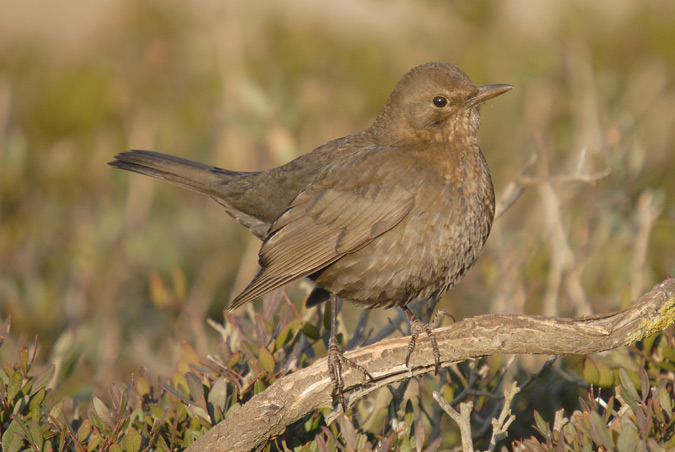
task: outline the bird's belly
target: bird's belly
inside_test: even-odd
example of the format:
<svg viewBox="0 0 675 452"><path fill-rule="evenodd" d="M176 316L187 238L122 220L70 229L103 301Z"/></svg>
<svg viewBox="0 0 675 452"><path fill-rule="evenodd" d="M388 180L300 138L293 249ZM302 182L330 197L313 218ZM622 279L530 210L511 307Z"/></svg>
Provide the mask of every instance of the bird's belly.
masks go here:
<svg viewBox="0 0 675 452"><path fill-rule="evenodd" d="M398 225L375 239L359 251L346 255L313 277L318 285L342 298L367 308L403 306L416 299L437 298L457 283L476 260L489 232L492 219L489 209L482 208L480 203L445 200L426 210L416 209Z"/></svg>

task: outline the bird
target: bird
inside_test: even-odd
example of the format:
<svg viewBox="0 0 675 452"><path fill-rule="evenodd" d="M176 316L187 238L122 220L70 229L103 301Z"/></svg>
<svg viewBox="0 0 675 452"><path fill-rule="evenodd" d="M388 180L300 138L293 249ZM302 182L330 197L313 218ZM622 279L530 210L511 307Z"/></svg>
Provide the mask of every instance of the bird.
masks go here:
<svg viewBox="0 0 675 452"><path fill-rule="evenodd" d="M407 305L416 300L437 299L458 283L476 261L491 229L495 211L495 197L490 172L477 140L481 104L514 88L507 84L475 85L464 71L446 62L431 62L414 67L399 80L373 124L361 132L335 139L279 167L257 172L232 171L157 152L138 150L119 153L110 166L150 176L211 196L226 212L262 241L259 256L260 270L246 288L230 302L230 311L301 278L309 278L317 286L308 298L309 305L331 300L331 329L328 352L328 371L341 406L346 412L342 366L353 367L372 380L367 370L341 355L336 333L336 314L338 299L346 300L363 309L399 307L411 321L411 338L406 359L407 367L418 335L423 332L431 339L437 374L441 356L431 327L417 319Z"/></svg>

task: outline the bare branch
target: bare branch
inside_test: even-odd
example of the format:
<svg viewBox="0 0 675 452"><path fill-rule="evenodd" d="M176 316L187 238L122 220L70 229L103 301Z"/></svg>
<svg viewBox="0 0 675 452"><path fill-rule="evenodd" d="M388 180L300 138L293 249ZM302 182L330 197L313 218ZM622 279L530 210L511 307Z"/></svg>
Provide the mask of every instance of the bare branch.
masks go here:
<svg viewBox="0 0 675 452"><path fill-rule="evenodd" d="M504 390L504 404L498 418L492 420L492 424L493 430L488 451L492 452L495 449L497 442L507 437L508 428L515 419L515 415L511 415L511 405L514 398L520 391L520 389L514 381L512 385L511 389Z"/></svg>
<svg viewBox="0 0 675 452"><path fill-rule="evenodd" d="M586 354L602 352L639 341L664 329L675 322L675 279L666 279L636 301L633 305L622 311L577 319L516 315L484 315L463 320L447 327L436 329L435 333L441 354L441 366L445 367L463 360L498 354ZM235 413L213 428L187 449L192 452L212 450L247 451L259 444L282 433L288 425L321 408L334 407L331 395L332 385L324 358L279 380L246 403ZM385 340L344 354L365 368L374 378L374 382L365 382L359 371L349 370L344 374L345 390L349 405L373 391L390 384L432 371L434 367L434 358L428 338L420 338L410 361L411 369L404 366L409 337L402 337Z"/></svg>
<svg viewBox="0 0 675 452"><path fill-rule="evenodd" d="M503 191L499 201L496 207L495 220L501 217L520 197L527 186L527 184L520 183L520 179L524 177L526 172L537 162L537 153L531 153L528 161L521 170L520 175L508 184Z"/></svg>
<svg viewBox="0 0 675 452"><path fill-rule="evenodd" d="M529 158L528 162L522 168L519 175L504 188L500 199L496 207L495 220L501 217L519 198L528 186L546 183L549 184L574 183L580 183L593 184L605 178L611 174L611 170L608 167L601 171L589 173L583 171L586 159L586 149L582 149L576 167L576 171L572 174L568 175L548 176L529 176L526 174L538 159L537 153L532 153Z"/></svg>
<svg viewBox="0 0 675 452"><path fill-rule="evenodd" d="M462 443L462 448L463 452L473 452L473 443L470 423L473 404L471 401L460 404L460 411L455 410L448 401L445 400L439 392L435 391L432 394L434 398L441 407L459 426Z"/></svg>
<svg viewBox="0 0 675 452"><path fill-rule="evenodd" d="M641 194L638 200L637 208L638 218L638 230L636 236L632 266L631 294L636 297L642 290L645 265L647 257L650 237L656 221L661 214L664 208L664 204L663 193L656 192L651 189L646 189Z"/></svg>

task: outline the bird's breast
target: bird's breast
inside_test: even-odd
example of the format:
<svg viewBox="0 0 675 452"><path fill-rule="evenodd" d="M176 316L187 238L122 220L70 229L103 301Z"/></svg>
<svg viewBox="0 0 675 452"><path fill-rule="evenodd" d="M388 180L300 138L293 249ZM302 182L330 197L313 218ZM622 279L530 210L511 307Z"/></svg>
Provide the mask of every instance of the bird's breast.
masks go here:
<svg viewBox="0 0 675 452"><path fill-rule="evenodd" d="M475 174L463 174L462 183L446 183L422 184L416 193L414 207L403 221L358 251L344 256L314 277L317 284L343 298L354 302L366 308L402 306L414 300L438 297L459 281L476 260L489 233L494 213L494 195L487 167L481 165Z"/></svg>

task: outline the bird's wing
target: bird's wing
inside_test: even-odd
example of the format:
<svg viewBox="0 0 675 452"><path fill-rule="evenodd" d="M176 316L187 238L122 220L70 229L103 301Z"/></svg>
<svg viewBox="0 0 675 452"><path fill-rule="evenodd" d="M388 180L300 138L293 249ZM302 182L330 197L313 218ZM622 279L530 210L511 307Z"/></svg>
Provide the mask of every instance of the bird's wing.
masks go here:
<svg viewBox="0 0 675 452"><path fill-rule="evenodd" d="M331 264L346 254L357 251L398 224L410 211L414 203L414 198L411 192L397 184L396 178L369 174L359 160L374 160L375 164L378 159L351 159L344 165L337 164L323 171L307 189L299 194L289 207L271 227L269 236L262 245L259 262L262 268L258 274L243 292L233 300L229 309L234 309L292 281L309 275ZM357 171L360 165L361 171L355 178L353 172L348 179L344 177L344 171Z"/></svg>

